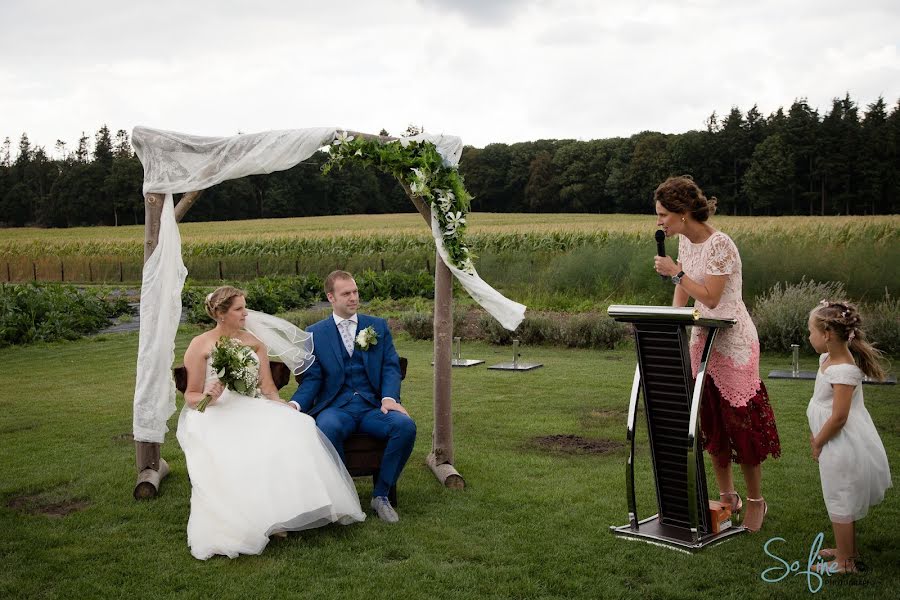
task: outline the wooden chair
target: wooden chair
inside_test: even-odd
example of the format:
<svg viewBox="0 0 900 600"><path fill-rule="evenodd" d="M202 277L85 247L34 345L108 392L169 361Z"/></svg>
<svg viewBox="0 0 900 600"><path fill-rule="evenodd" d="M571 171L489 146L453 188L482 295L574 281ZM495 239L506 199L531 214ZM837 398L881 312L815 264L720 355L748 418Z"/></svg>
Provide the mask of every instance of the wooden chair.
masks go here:
<svg viewBox="0 0 900 600"><path fill-rule="evenodd" d="M373 486L377 481L382 458L386 447L386 442L364 433L353 433L344 441L344 451L345 465L351 477L361 477L372 476ZM270 361L271 370L275 385L279 390L291 380L291 370L282 362ZM187 374L186 369L182 364L173 368L173 373L177 389L183 394L187 384ZM398 506L396 484L389 489L388 499L394 507ZM401 378L405 379L408 361L405 357L400 357ZM299 383L303 375L299 375L294 378Z"/></svg>

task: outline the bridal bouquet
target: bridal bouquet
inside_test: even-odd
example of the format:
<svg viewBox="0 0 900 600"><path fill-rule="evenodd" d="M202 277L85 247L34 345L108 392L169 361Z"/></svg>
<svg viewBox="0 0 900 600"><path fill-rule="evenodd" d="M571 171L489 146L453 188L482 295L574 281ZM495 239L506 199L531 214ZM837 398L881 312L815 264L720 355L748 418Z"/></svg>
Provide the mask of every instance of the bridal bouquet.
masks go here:
<svg viewBox="0 0 900 600"><path fill-rule="evenodd" d="M235 339L222 336L213 348L211 354L211 365L221 383L227 388L244 395L255 397L259 395L258 389L259 379L259 364L250 347ZM207 394L196 407L199 412L203 412L212 398Z"/></svg>

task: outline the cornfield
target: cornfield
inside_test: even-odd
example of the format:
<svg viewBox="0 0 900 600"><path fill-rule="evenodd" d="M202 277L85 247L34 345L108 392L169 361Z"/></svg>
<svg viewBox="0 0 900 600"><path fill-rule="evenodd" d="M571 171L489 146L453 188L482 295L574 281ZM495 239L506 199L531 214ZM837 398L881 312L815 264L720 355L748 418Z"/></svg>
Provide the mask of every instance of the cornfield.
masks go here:
<svg viewBox="0 0 900 600"><path fill-rule="evenodd" d="M469 239L479 272L488 281L514 293L563 292L585 297L614 295L619 298L643 298L649 293L656 301L672 291L661 288L651 268L654 245L655 218L651 215L523 214L474 213L469 215ZM195 281L246 280L261 275L327 274L331 269L416 271L433 269L434 246L420 214L340 216L180 224L184 260ZM852 297L899 294L900 282L900 216L858 217L715 217L711 224L733 236L741 251L744 267L745 298L761 293L779 281L794 282L806 279L843 281ZM0 281L139 282L143 255L143 226L62 229L6 229L0 244ZM669 241L669 254L676 254L675 241Z"/></svg>

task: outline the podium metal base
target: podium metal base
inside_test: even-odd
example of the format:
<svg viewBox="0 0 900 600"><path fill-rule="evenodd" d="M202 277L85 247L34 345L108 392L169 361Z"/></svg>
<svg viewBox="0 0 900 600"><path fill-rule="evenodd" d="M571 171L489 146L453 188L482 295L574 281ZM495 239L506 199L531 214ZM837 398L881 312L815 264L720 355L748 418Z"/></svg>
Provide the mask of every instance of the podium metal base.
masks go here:
<svg viewBox="0 0 900 600"><path fill-rule="evenodd" d="M639 529L632 529L630 524L619 526L610 526L610 531L615 535L626 539L641 541L688 553L696 552L704 548L721 542L747 531L744 527L740 526L729 528L717 534L710 534L702 536L695 542L690 531L681 527L662 524L657 514L639 522Z"/></svg>
<svg viewBox="0 0 900 600"><path fill-rule="evenodd" d="M501 370L524 371L532 370L543 366L543 363L517 363L510 362L506 363L501 363L487 367L491 370Z"/></svg>
<svg viewBox="0 0 900 600"><path fill-rule="evenodd" d="M772 370L768 375L768 379L784 379L807 380L815 380L816 376L816 371L798 371L796 375L792 371L784 370ZM863 384L878 385L895 385L897 381L895 376L889 376L883 381L871 380L867 377L863 379Z"/></svg>

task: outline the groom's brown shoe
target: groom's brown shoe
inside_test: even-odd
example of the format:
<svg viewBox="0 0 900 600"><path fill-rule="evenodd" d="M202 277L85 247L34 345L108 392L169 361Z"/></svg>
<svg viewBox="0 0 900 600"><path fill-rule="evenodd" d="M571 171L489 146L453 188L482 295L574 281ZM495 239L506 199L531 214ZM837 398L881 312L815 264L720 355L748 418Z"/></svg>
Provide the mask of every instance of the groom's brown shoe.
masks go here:
<svg viewBox="0 0 900 600"><path fill-rule="evenodd" d="M372 508L380 519L388 523L395 523L399 521L399 517L394 509L391 505L387 497L383 496L377 496L372 498L371 505Z"/></svg>

